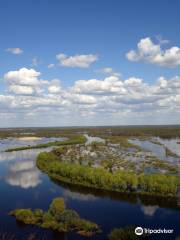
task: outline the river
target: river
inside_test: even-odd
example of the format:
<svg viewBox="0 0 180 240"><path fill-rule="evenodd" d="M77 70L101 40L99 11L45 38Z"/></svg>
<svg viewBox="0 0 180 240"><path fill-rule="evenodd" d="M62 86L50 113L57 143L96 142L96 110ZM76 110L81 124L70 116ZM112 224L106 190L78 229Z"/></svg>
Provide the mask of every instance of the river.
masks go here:
<svg viewBox="0 0 180 240"><path fill-rule="evenodd" d="M26 150L15 152L3 152L6 149L20 144L17 139L9 140L5 139L0 141L0 231L0 239L28 240L81 240L86 238L74 233L62 234L47 230L41 229L37 227L25 226L16 222L15 218L8 215L8 212L16 208L42 208L46 211L52 199L58 196L64 197L67 207L75 210L79 213L81 217L86 218L97 223L101 226L103 233L88 239L103 240L107 239L107 234L114 228L123 227L128 225L139 226L150 228L165 228L174 229L175 234L170 238L166 238L154 235L152 239L175 239L175 235L180 235L180 230L179 225L180 219L178 203L177 199L166 199L154 197L141 197L134 195L116 193L116 194L91 190L87 188L81 188L54 182L45 174L41 173L36 167L35 163L37 154L45 149L38 149ZM45 150L51 150L51 149L51 148Z"/></svg>

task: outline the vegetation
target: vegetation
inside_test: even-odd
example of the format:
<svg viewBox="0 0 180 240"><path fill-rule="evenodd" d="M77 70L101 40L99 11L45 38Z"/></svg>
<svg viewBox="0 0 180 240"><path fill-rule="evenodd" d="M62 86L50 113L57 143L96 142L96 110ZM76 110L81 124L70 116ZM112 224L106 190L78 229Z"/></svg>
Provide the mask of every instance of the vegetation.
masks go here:
<svg viewBox="0 0 180 240"><path fill-rule="evenodd" d="M66 136L74 134L84 133L85 132L93 136L124 136L128 137L137 136L141 137L150 136L158 136L164 138L173 138L180 137L180 126L178 125L159 125L155 126L121 126L91 127L68 127L64 128L59 127L43 128L14 128L0 129L0 138L13 137L26 136L47 137L59 137Z"/></svg>
<svg viewBox="0 0 180 240"><path fill-rule="evenodd" d="M172 174L178 174L179 172L179 167L178 167L175 165L168 162L156 159L156 160L153 161L153 160L149 163L150 165L156 168L165 170L166 171L167 171Z"/></svg>
<svg viewBox="0 0 180 240"><path fill-rule="evenodd" d="M133 144L128 141L128 137L122 136L109 136L111 137L107 137L107 141L110 143L116 144L120 144L121 147L128 148L135 148L140 149L140 147L136 146L138 145Z"/></svg>
<svg viewBox="0 0 180 240"><path fill-rule="evenodd" d="M178 157L178 155L177 154L173 152L169 149L167 147L165 148L166 152L166 155L169 156L174 157Z"/></svg>
<svg viewBox="0 0 180 240"><path fill-rule="evenodd" d="M63 198L55 198L50 205L50 206L47 212L43 212L43 210L39 209L37 209L33 211L30 209L17 209L10 212L10 215L14 216L17 220L26 224L36 225L40 227L59 231L60 232L66 232L74 230L78 233L84 236L92 236L92 235L100 232L100 229L98 225L87 220L83 219L79 217L78 213L73 210L69 209L66 209L65 203Z"/></svg>
<svg viewBox="0 0 180 240"><path fill-rule="evenodd" d="M163 125L155 126L125 126L119 127L121 126L114 127L110 127L108 128L108 132L110 132L112 136L121 136L134 137L132 136L146 137L155 136L163 138L176 138L180 137L180 126L178 125Z"/></svg>
<svg viewBox="0 0 180 240"><path fill-rule="evenodd" d="M14 148L8 149L7 148L6 152L18 151L30 149L45 148L53 146L58 146L69 145L78 144L82 144L86 142L86 138L84 136L80 135L73 135L68 137L70 137L70 139L63 141L48 142L48 143L34 145L32 146L26 146Z"/></svg>
<svg viewBox="0 0 180 240"><path fill-rule="evenodd" d="M125 171L117 171L112 173L102 168L94 168L78 164L66 163L62 162L53 152L48 153L44 152L38 155L37 162L37 167L48 174L52 178L63 182L80 185L84 186L91 187L98 189L107 190L118 192L135 192L148 194L155 195L172 196L176 196L177 188L180 182L179 178L175 176L170 176L162 174L136 174L131 172Z"/></svg>
<svg viewBox="0 0 180 240"><path fill-rule="evenodd" d="M148 236L143 236L145 235L139 236L136 235L134 229L135 231L135 227L126 227L124 228L117 228L113 229L109 235L108 236L108 240L133 240L144 239L148 239Z"/></svg>

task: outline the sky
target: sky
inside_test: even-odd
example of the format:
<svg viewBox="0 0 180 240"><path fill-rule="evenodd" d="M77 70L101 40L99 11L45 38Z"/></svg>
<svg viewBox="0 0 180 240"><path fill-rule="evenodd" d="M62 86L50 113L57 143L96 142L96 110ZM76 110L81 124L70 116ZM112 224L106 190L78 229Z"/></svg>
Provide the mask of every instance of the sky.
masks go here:
<svg viewBox="0 0 180 240"><path fill-rule="evenodd" d="M57 126L113 125L137 125L168 124L180 124L180 33L179 29L180 19L180 0L159 0L155 1L135 0L103 0L75 0L0 0L0 127Z"/></svg>

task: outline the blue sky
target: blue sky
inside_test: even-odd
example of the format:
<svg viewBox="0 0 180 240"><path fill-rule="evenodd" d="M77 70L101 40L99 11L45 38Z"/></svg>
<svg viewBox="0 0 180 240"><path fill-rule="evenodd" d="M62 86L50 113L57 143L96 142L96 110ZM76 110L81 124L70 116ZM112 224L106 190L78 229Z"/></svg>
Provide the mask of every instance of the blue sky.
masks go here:
<svg viewBox="0 0 180 240"><path fill-rule="evenodd" d="M81 125L86 123L91 125L122 124L167 124L178 123L179 105L179 85L180 78L174 78L180 75L180 64L179 60L180 34L178 27L180 20L180 2L167 0L149 1L142 0L132 1L107 0L103 1L64 0L33 0L29 1L19 0L0 0L0 7L0 106L0 119L8 118L6 122L1 122L0 126L27 126L50 125L54 126L69 125ZM34 75L27 71L31 69L42 74L37 76L38 81L45 81L37 83L38 87L29 83L24 75L17 79L17 71L24 69L34 79ZM134 88L124 82L134 77L141 86ZM40 104L34 104L44 99L50 99L50 103ZM137 44L143 39L147 39L141 42L143 46L143 51L138 50ZM165 82L163 86L158 85L158 80L161 75ZM165 54L165 50L172 50L173 47L177 47L176 51ZM132 49L136 55L128 57L127 55ZM111 80L104 79L112 76L116 77L110 85ZM149 98L145 99L142 92L145 87L145 91ZM4 77L9 71L13 72L11 77ZM66 54L58 60L57 54ZM96 79L96 82L85 82L91 79ZM23 105L26 100L30 102L28 106ZM77 57L83 55L84 59L78 60ZM116 87L121 85L120 81L124 84L121 89ZM81 66L83 60L88 66ZM142 79L144 87L140 82L136 79ZM145 45L150 47L146 53ZM127 93L122 98L122 91ZM87 92L86 87L93 90ZM106 106L105 102L109 102L110 106ZM107 73L107 68L113 70ZM91 84L97 86L92 89ZM102 88L100 93L97 87ZM48 115L51 110L51 119ZM78 83L79 79L85 81ZM55 84L56 90L51 86ZM66 63L61 59L67 59ZM144 104L148 102L148 107ZM165 119L160 119L162 115ZM148 91L147 87L152 88Z"/></svg>

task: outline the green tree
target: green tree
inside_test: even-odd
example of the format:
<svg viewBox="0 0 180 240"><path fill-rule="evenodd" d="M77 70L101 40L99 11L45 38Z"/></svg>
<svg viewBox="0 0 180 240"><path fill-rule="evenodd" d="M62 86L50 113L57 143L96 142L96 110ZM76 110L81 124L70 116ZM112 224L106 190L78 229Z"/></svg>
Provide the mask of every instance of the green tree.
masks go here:
<svg viewBox="0 0 180 240"><path fill-rule="evenodd" d="M50 205L48 213L49 212L53 217L54 215L54 218L58 220L59 219L61 214L64 212L65 208L66 208L65 203L63 198L55 198Z"/></svg>

